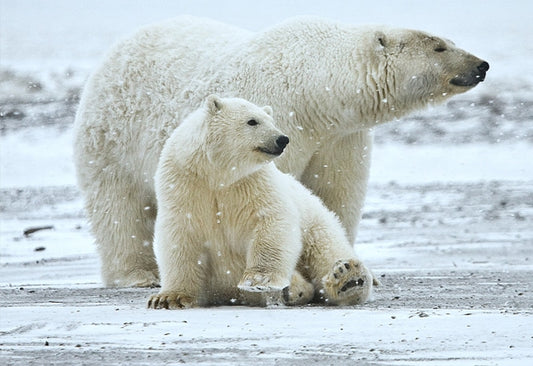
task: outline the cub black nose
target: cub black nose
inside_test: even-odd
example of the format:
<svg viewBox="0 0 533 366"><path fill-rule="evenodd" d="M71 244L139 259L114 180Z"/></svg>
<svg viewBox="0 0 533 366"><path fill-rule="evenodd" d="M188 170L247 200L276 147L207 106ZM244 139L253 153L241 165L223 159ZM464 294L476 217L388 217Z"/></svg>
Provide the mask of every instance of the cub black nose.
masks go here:
<svg viewBox="0 0 533 366"><path fill-rule="evenodd" d="M279 148L279 149L283 150L287 145L289 142L289 138L286 136L282 135L277 138L276 143Z"/></svg>
<svg viewBox="0 0 533 366"><path fill-rule="evenodd" d="M478 66L478 70L482 73L487 73L485 72L489 70L489 65L488 63L484 61L485 62L483 62Z"/></svg>

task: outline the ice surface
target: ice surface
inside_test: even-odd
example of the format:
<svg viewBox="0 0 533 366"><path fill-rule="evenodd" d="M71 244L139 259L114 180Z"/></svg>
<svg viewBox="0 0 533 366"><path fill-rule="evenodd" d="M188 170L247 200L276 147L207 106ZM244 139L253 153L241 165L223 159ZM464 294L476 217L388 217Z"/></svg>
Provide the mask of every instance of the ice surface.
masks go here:
<svg viewBox="0 0 533 366"><path fill-rule="evenodd" d="M4 309L6 329L11 329L9 340L4 341L4 347L23 343L29 354L15 354L23 360L31 358L31 353L43 349L60 357L73 353L79 357L99 354L108 362L124 362L126 354L133 356L129 364L149 364L150 358L144 359L150 354L154 359L169 358L175 363L246 365L252 363L263 365L277 364L298 365L307 362L345 364L354 363L366 365L369 360L374 365L468 365L527 365L531 339L517 339L511 335L516 332L527 332L529 318L524 315L501 314L488 311L442 310L409 311L405 310L386 311L382 310L312 309L266 309L226 308L177 312L144 310L131 305L87 306L81 307L58 304L48 304L37 314L26 314L26 328L18 328L21 308L16 307ZM52 319L68 319L60 329ZM111 355L106 349L110 345L119 345ZM102 339L108 344L101 349Z"/></svg>

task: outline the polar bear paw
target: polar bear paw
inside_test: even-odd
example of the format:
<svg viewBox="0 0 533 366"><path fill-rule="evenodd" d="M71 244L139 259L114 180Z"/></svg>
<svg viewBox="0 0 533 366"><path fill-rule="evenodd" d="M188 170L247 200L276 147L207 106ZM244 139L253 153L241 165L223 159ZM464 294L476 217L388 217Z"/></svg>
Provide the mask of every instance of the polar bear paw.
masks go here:
<svg viewBox="0 0 533 366"><path fill-rule="evenodd" d="M195 303L194 298L190 296L178 291L164 291L156 295L152 295L148 301L147 307L154 309L181 309L194 307Z"/></svg>
<svg viewBox="0 0 533 366"><path fill-rule="evenodd" d="M282 293L283 299L284 304L292 306L299 305L304 305L309 303L314 297L315 290L314 285L310 282L304 279L298 272L292 275L290 286L284 288Z"/></svg>
<svg viewBox="0 0 533 366"><path fill-rule="evenodd" d="M159 287L159 277L156 271L138 269L121 276L116 274L113 279L107 281L107 285L110 287Z"/></svg>
<svg viewBox="0 0 533 366"><path fill-rule="evenodd" d="M253 292L263 292L280 291L289 285L288 281L282 281L278 279L275 279L273 275L254 271L246 270L244 273L242 278L238 285L238 288L244 291Z"/></svg>
<svg viewBox="0 0 533 366"><path fill-rule="evenodd" d="M364 303L371 295L373 283L373 279L369 270L359 261L355 259L350 259L346 260L340 260L335 263L331 272L324 277L322 281L323 282L324 296L328 303L338 305L352 305Z"/></svg>

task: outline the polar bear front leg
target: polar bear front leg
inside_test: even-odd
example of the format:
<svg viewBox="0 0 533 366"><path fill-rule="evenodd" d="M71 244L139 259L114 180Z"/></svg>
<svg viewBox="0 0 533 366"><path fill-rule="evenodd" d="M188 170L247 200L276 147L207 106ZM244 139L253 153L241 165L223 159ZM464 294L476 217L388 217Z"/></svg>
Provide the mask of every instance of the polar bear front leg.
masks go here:
<svg viewBox="0 0 533 366"><path fill-rule="evenodd" d="M206 285L206 278L207 264L203 259L205 255L202 242L194 233L182 229L188 226L174 220L176 216L161 211L156 224L154 247L161 274L161 290L158 294L151 296L148 302L148 308L159 309L178 309L194 307L204 304L200 298Z"/></svg>
<svg viewBox="0 0 533 366"><path fill-rule="evenodd" d="M298 268L305 277L310 279L315 284L317 293L320 294L320 300L332 305L353 305L363 303L370 297L374 283L372 274L357 257L354 250L347 240L344 231L337 220L331 212L325 211L324 215L310 215L303 236L304 247ZM313 212L320 212L318 206Z"/></svg>
<svg viewBox="0 0 533 366"><path fill-rule="evenodd" d="M280 291L289 286L290 282L291 276L295 269L301 249L301 242L298 231L293 228L287 227L286 222L275 221L256 231L256 239L249 249L247 256L247 266L237 287L242 290L251 292Z"/></svg>
<svg viewBox="0 0 533 366"><path fill-rule="evenodd" d="M366 194L369 175L371 153L373 137L371 133L366 131L359 132L322 142L322 147L313 157L307 166L300 180L305 186L312 190L314 194L320 197L325 205L338 216L346 232L350 244L354 244Z"/></svg>

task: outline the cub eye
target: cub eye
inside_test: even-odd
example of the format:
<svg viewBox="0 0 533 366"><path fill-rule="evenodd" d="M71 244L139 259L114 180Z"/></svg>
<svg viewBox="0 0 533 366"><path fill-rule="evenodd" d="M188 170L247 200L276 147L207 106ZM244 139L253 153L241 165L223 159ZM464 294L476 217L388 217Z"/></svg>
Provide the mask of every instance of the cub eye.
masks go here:
<svg viewBox="0 0 533 366"><path fill-rule="evenodd" d="M446 48L444 47L438 47L434 49L435 52L439 52L440 53L446 51Z"/></svg>
<svg viewBox="0 0 533 366"><path fill-rule="evenodd" d="M258 122L254 119L249 120L247 123L249 126L254 126L258 125Z"/></svg>

